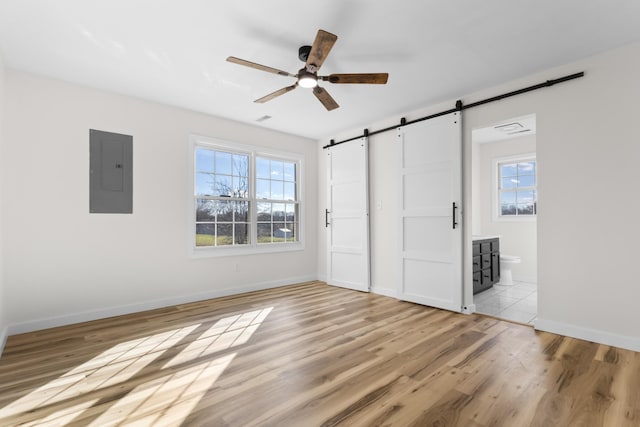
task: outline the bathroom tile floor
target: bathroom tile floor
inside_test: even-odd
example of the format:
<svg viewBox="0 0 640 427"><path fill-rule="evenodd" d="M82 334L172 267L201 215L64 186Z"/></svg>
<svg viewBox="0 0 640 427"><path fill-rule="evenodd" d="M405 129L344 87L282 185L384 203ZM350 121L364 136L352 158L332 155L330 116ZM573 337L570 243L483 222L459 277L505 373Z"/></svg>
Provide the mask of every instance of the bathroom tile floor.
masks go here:
<svg viewBox="0 0 640 427"><path fill-rule="evenodd" d="M509 286L495 285L491 288L483 292L474 295L474 302L476 306L476 312L493 316L512 321L523 323L532 324L537 316L537 284L533 283L514 281L514 284Z"/></svg>

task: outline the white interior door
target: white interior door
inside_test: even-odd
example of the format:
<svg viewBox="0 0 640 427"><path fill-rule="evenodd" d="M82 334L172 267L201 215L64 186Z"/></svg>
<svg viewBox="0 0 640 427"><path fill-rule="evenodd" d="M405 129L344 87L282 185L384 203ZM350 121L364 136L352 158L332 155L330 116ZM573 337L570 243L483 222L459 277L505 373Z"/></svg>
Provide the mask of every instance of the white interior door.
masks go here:
<svg viewBox="0 0 640 427"><path fill-rule="evenodd" d="M328 251L327 258L328 284L363 291L369 291L370 272L369 259L369 223L368 200L368 138L362 139L327 148L328 206L325 219L328 239L327 245Z"/></svg>
<svg viewBox="0 0 640 427"><path fill-rule="evenodd" d="M401 146L401 201L400 236L401 243L400 260L400 284L399 295L401 299L458 312L462 311L462 234L459 222L460 214L459 209L461 198L461 122L459 112L403 127L398 130L398 139Z"/></svg>

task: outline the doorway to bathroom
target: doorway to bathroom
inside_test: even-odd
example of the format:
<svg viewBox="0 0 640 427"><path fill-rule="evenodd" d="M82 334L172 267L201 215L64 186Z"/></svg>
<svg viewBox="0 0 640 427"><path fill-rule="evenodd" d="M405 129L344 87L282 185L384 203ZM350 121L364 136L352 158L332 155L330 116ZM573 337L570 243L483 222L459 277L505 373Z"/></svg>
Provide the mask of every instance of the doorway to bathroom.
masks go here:
<svg viewBox="0 0 640 427"><path fill-rule="evenodd" d="M538 166L536 156L536 114L512 118L472 130L472 182L473 298L476 312L512 321L533 325L537 315L537 199Z"/></svg>

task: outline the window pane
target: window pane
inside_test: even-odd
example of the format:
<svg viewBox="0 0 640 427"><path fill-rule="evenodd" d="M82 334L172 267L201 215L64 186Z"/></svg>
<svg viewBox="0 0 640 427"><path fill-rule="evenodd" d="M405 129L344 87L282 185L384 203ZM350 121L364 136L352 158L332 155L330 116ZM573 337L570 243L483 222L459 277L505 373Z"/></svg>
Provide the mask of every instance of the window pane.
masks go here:
<svg viewBox="0 0 640 427"><path fill-rule="evenodd" d="M518 175L534 175L535 173L535 162L521 162L523 163L518 163Z"/></svg>
<svg viewBox="0 0 640 427"><path fill-rule="evenodd" d="M295 167L296 163L285 162L284 165L284 180L287 181L293 182L296 180Z"/></svg>
<svg viewBox="0 0 640 427"><path fill-rule="evenodd" d="M208 221L212 222L215 221L215 217L216 211L215 201L211 200L198 199L196 207L196 221Z"/></svg>
<svg viewBox="0 0 640 427"><path fill-rule="evenodd" d="M264 158L260 157L256 157L256 176L257 178L268 179L270 178L270 163L269 159Z"/></svg>
<svg viewBox="0 0 640 427"><path fill-rule="evenodd" d="M217 201L217 222L233 222L233 214L234 206L235 202L231 201L223 200L219 200L221 201Z"/></svg>
<svg viewBox="0 0 640 427"><path fill-rule="evenodd" d="M248 218L249 202L235 202L234 219L235 222L248 222Z"/></svg>
<svg viewBox="0 0 640 427"><path fill-rule="evenodd" d="M258 179L256 185L256 198L261 199L269 199L270 197L270 181L268 180L262 179Z"/></svg>
<svg viewBox="0 0 640 427"><path fill-rule="evenodd" d="M291 229L291 233L288 233L287 239L285 239L289 242L293 242L297 241L297 224L289 224L288 223L287 228Z"/></svg>
<svg viewBox="0 0 640 427"><path fill-rule="evenodd" d="M535 199L535 191L533 190L518 190L517 195L517 201L519 204L524 203L533 203Z"/></svg>
<svg viewBox="0 0 640 427"><path fill-rule="evenodd" d="M282 242L286 241L286 238L291 235L292 230L286 227L284 223L277 223L273 224L273 242Z"/></svg>
<svg viewBox="0 0 640 427"><path fill-rule="evenodd" d="M501 215L516 215L516 192L501 192Z"/></svg>
<svg viewBox="0 0 640 427"><path fill-rule="evenodd" d="M197 148L196 151L196 171L207 172L214 172L214 153L212 150Z"/></svg>
<svg viewBox="0 0 640 427"><path fill-rule="evenodd" d="M284 200L296 200L295 193L295 183L291 182L285 182L284 185Z"/></svg>
<svg viewBox="0 0 640 427"><path fill-rule="evenodd" d="M273 221L284 221L285 217L285 205L283 204L275 204L274 202L272 209Z"/></svg>
<svg viewBox="0 0 640 427"><path fill-rule="evenodd" d="M514 177L508 177L502 179L502 189L512 189L516 188L518 184L518 180Z"/></svg>
<svg viewBox="0 0 640 427"><path fill-rule="evenodd" d="M226 196L230 197L233 195L232 186L232 181L230 176L222 175L215 175L216 182L215 189L216 190L214 195L219 196Z"/></svg>
<svg viewBox="0 0 640 427"><path fill-rule="evenodd" d="M233 175L237 176L248 177L248 156L244 155L234 154L233 157Z"/></svg>
<svg viewBox="0 0 640 427"><path fill-rule="evenodd" d="M501 215L515 215L516 213L516 208L515 204L504 204L502 205L501 206Z"/></svg>
<svg viewBox="0 0 640 427"><path fill-rule="evenodd" d="M214 195L214 175L207 173L196 173L196 195L203 195L210 196Z"/></svg>
<svg viewBox="0 0 640 427"><path fill-rule="evenodd" d="M523 175L519 176L519 186L522 187L531 187L535 186L535 176L530 175L526 175L522 176Z"/></svg>
<svg viewBox="0 0 640 427"><path fill-rule="evenodd" d="M271 179L283 180L284 175L283 170L283 161L271 160L271 171L270 175Z"/></svg>
<svg viewBox="0 0 640 427"><path fill-rule="evenodd" d="M244 176L233 176L233 197L245 198L248 197L248 177Z"/></svg>
<svg viewBox="0 0 640 427"><path fill-rule="evenodd" d="M258 203L257 206L257 220L259 221L263 221L270 222L271 220L271 204L269 203Z"/></svg>
<svg viewBox="0 0 640 427"><path fill-rule="evenodd" d="M287 204L286 207L286 217L285 219L287 223L297 222L296 221L297 215L297 204Z"/></svg>
<svg viewBox="0 0 640 427"><path fill-rule="evenodd" d="M216 167L215 171L217 174L221 174L232 175L232 168L231 166L232 162L232 157L231 153L222 152L216 151L215 154L215 167Z"/></svg>
<svg viewBox="0 0 640 427"><path fill-rule="evenodd" d="M517 211L518 215L533 215L534 213L534 207L533 203L525 204L520 204L520 202L517 206Z"/></svg>
<svg viewBox="0 0 640 427"><path fill-rule="evenodd" d="M514 192L510 192L506 191L501 193L501 200L500 202L502 205L507 204L514 204L515 206L516 200L516 193Z"/></svg>
<svg viewBox="0 0 640 427"><path fill-rule="evenodd" d="M271 243L271 224L269 223L267 224L259 224L257 225L258 243Z"/></svg>
<svg viewBox="0 0 640 427"><path fill-rule="evenodd" d="M249 226L246 224L235 224L234 227L234 233L235 231L234 240L235 244L248 244L249 240L248 238L249 234Z"/></svg>
<svg viewBox="0 0 640 427"><path fill-rule="evenodd" d="M233 244L233 235L232 237L233 228L232 224L217 224L217 233L216 246L220 246L231 245Z"/></svg>
<svg viewBox="0 0 640 427"><path fill-rule="evenodd" d="M211 224L196 224L196 246L214 246L215 242L215 225Z"/></svg>
<svg viewBox="0 0 640 427"><path fill-rule="evenodd" d="M271 184L271 194L270 198L274 200L284 200L284 182L282 181L273 181L272 179Z"/></svg>
<svg viewBox="0 0 640 427"><path fill-rule="evenodd" d="M512 177L517 175L517 173L516 164L502 164L500 167L502 177Z"/></svg>

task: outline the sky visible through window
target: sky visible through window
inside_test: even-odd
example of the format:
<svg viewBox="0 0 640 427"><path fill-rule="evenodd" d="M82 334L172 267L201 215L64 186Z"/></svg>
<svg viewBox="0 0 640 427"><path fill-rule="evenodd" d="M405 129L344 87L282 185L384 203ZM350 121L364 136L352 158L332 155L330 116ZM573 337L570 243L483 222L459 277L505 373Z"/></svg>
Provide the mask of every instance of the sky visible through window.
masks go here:
<svg viewBox="0 0 640 427"><path fill-rule="evenodd" d="M536 214L537 205L536 176L536 161L534 160L498 163L499 172L500 216L532 216Z"/></svg>

